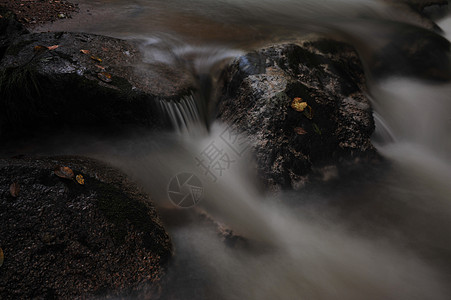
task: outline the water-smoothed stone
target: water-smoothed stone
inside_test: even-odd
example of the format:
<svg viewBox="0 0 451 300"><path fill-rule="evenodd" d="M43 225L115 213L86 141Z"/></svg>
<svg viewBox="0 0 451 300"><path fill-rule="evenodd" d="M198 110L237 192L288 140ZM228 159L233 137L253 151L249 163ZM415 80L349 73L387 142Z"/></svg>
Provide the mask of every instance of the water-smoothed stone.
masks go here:
<svg viewBox="0 0 451 300"><path fill-rule="evenodd" d="M370 102L366 95L365 78L359 58L355 51L348 45L330 40L304 41L300 45L288 44L269 47L239 58L231 66L228 71L224 88L224 95L219 104L219 118L247 134L252 144L261 177L272 187L299 188L313 178L313 173L325 180L332 178L338 171L337 167L345 163L367 162L378 157L377 153L370 140L374 127ZM302 112L292 109L291 105L295 97L301 97L311 108Z"/></svg>
<svg viewBox="0 0 451 300"><path fill-rule="evenodd" d="M443 16L448 13L447 0L400 0L380 0L387 3L389 8L388 17L391 15L394 22L388 22L379 27L380 35L373 34L367 42L371 44L371 49L361 49L363 52L373 52L365 58L372 75L376 78L385 78L389 76L402 76L431 81L446 82L451 80L450 42L442 36L442 30L435 22L435 16Z"/></svg>
<svg viewBox="0 0 451 300"><path fill-rule="evenodd" d="M447 39L433 31L413 26L403 25L397 27L395 32L387 35L390 38L380 44L383 45L373 51L372 55L367 57L367 62L373 76L377 79L398 76L413 78L417 78L423 80L439 82L449 82L451 78L450 42Z"/></svg>
<svg viewBox="0 0 451 300"><path fill-rule="evenodd" d="M120 172L95 160L77 157L31 158L0 159L0 246L4 252L5 260L0 269L0 299L94 298L108 296L126 296L137 290L158 291L159 282L171 253L171 242L149 198L144 194ZM70 167L76 175L83 175L84 186L72 179L60 178L53 172L56 166ZM14 198L11 194L10 186L13 182L20 187Z"/></svg>
<svg viewBox="0 0 451 300"><path fill-rule="evenodd" d="M441 33L441 30L432 17L435 14L437 14L438 10L442 10L446 15L448 0L379 0L385 3L389 4L390 8L396 11L396 17L401 20L405 22L413 24L417 26L423 27L427 29L436 31ZM429 14L427 10L436 12L433 14Z"/></svg>
<svg viewBox="0 0 451 300"><path fill-rule="evenodd" d="M28 133L43 128L53 130L64 127L73 128L87 128L91 131L98 127L107 128L113 132L128 126L143 126L147 127L164 126L166 121L158 112L158 100L176 100L189 93L193 86L191 73L181 69L174 70L167 66L145 64L138 43L102 36L80 33L58 32L54 33L24 34L17 38L5 49L5 53L0 65L0 135L16 136L20 133ZM46 47L57 46L52 51Z"/></svg>

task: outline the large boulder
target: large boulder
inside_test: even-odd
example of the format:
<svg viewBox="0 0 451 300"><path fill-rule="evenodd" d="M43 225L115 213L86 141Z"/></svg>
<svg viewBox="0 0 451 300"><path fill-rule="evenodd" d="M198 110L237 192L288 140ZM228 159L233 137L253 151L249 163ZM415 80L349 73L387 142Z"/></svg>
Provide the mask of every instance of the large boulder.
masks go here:
<svg viewBox="0 0 451 300"><path fill-rule="evenodd" d="M291 188L299 188L309 181L313 170L317 170L321 178L327 179L336 174L338 165L346 162L367 161L379 157L370 140L374 127L371 105L366 95L365 78L359 58L354 49L343 43L324 39L315 41L306 41L298 45L292 44L274 46L240 57L229 69L225 77L224 95L219 104L219 118L247 134L253 146L260 174L266 183L274 187ZM291 107L295 98L300 98L309 105L302 112Z"/></svg>
<svg viewBox="0 0 451 300"><path fill-rule="evenodd" d="M171 242L147 196L143 193L121 173L95 160L77 157L55 157L51 158L24 158L0 159L0 245L4 253L4 262L0 269L0 299L49 299L90 298L108 296L126 296L137 290L157 291L159 281L171 253ZM84 185L75 180L58 177L54 170L58 167L70 167L76 175L83 175Z"/></svg>
<svg viewBox="0 0 451 300"><path fill-rule="evenodd" d="M146 64L139 43L90 34L59 32L55 33L23 34L13 40L4 51L4 55L0 63L0 136L13 136L48 129L53 132L60 128L87 128L91 131L97 128L107 128L112 131L134 126L154 127L167 126L159 110L159 100L178 100L191 93L193 86L191 73L182 69L175 70L165 65Z"/></svg>

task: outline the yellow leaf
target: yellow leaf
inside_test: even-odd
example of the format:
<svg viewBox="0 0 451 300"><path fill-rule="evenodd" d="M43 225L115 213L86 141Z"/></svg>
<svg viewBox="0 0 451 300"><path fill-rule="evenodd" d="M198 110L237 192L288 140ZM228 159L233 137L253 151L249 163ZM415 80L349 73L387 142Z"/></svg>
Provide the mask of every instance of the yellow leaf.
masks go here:
<svg viewBox="0 0 451 300"><path fill-rule="evenodd" d="M294 110L301 112L308 106L307 102L304 102L301 97L298 97L294 98L292 103L291 106Z"/></svg>
<svg viewBox="0 0 451 300"><path fill-rule="evenodd" d="M84 185L85 181L84 183L84 179L82 175L78 175L76 176L76 180L80 185Z"/></svg>
<svg viewBox="0 0 451 300"><path fill-rule="evenodd" d="M90 53L90 51L88 50L82 50L84 49L80 50L81 53L86 54L86 55Z"/></svg>
<svg viewBox="0 0 451 300"><path fill-rule="evenodd" d="M16 182L15 182L10 185L10 193L12 197L18 197L20 191L20 187L18 183Z"/></svg>
<svg viewBox="0 0 451 300"><path fill-rule="evenodd" d="M4 254L2 249L0 246L0 268L3 264L4 260Z"/></svg>
<svg viewBox="0 0 451 300"><path fill-rule="evenodd" d="M102 62L102 58L101 60L99 57L92 55L91 54L90 58L96 61L101 62Z"/></svg>
<svg viewBox="0 0 451 300"><path fill-rule="evenodd" d="M55 175L56 175L61 178L69 179L73 179L74 175L73 171L68 167L66 167L58 166L54 171Z"/></svg>
<svg viewBox="0 0 451 300"><path fill-rule="evenodd" d="M58 48L60 46L58 45L55 45L47 47L49 51L50 50L54 50Z"/></svg>

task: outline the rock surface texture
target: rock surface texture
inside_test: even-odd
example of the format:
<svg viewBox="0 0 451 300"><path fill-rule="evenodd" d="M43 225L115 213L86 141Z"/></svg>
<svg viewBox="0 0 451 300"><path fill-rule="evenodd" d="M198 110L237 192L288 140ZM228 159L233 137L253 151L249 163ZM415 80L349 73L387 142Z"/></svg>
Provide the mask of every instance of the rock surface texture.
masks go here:
<svg viewBox="0 0 451 300"><path fill-rule="evenodd" d="M176 100L190 93L193 86L190 73L182 70L172 70L165 66L146 63L138 43L90 34L61 32L55 33L27 33L12 17L0 19L1 24L0 79L0 136L9 136L46 129L54 130L60 128L107 128L112 131L129 126L152 127L165 126L166 120L160 116L159 100Z"/></svg>
<svg viewBox="0 0 451 300"><path fill-rule="evenodd" d="M370 102L366 96L365 80L361 64L355 51L349 46L339 42L327 40L319 40L314 42L305 42L298 45L290 44L271 47L241 57L229 68L224 89L224 95L219 104L219 118L226 122L247 133L253 145L260 174L270 185L286 188L301 188L309 179L308 174L317 169L325 180L335 173L337 165L346 161L367 160L378 156L370 140L374 127ZM292 106L294 98L300 98L308 105L303 112L295 110Z"/></svg>
<svg viewBox="0 0 451 300"><path fill-rule="evenodd" d="M137 289L141 291L150 286L155 292L167 261L171 254L171 242L147 196L139 191L135 185L127 180L124 175L94 160L82 158L55 157L51 158L32 158L0 159L0 220L0 245L4 252L5 259L0 271L0 299L54 299L85 298L128 295ZM82 174L84 180L83 186L74 180L58 177L53 170L58 166L70 167L76 175Z"/></svg>

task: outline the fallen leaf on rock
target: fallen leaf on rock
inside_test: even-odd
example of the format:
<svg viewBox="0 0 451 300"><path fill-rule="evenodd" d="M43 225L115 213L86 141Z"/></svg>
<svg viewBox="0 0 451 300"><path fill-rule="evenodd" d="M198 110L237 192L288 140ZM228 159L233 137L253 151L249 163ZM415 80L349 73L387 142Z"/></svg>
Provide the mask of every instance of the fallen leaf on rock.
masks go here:
<svg viewBox="0 0 451 300"><path fill-rule="evenodd" d="M301 97L297 97L293 99L291 106L294 110L301 112L308 106L307 102L304 102Z"/></svg>
<svg viewBox="0 0 451 300"><path fill-rule="evenodd" d="M0 246L0 268L3 264L4 260L4 254L2 249Z"/></svg>
<svg viewBox="0 0 451 300"><path fill-rule="evenodd" d="M58 45L55 45L47 47L49 51L50 50L54 50L58 48L60 46Z"/></svg>
<svg viewBox="0 0 451 300"><path fill-rule="evenodd" d="M111 74L110 74L106 72L101 72L97 74L99 79L107 83L111 82L112 81L112 77Z"/></svg>
<svg viewBox="0 0 451 300"><path fill-rule="evenodd" d="M96 64L95 66L100 69L103 70L105 70L105 67L101 66Z"/></svg>
<svg viewBox="0 0 451 300"><path fill-rule="evenodd" d="M15 182L10 185L10 192L11 196L16 198L17 197L18 197L20 190L20 185L16 182Z"/></svg>
<svg viewBox="0 0 451 300"><path fill-rule="evenodd" d="M313 117L313 108L312 110L311 106L307 105L303 112L306 117L311 120Z"/></svg>
<svg viewBox="0 0 451 300"><path fill-rule="evenodd" d="M96 56L92 55L91 54L90 58L96 61L101 62L102 62L102 59Z"/></svg>
<svg viewBox="0 0 451 300"><path fill-rule="evenodd" d="M322 133L320 129L316 123L313 123L313 127L315 131L318 135L321 135Z"/></svg>
<svg viewBox="0 0 451 300"><path fill-rule="evenodd" d="M88 50L83 50L83 49L79 51L84 54L88 54L91 52Z"/></svg>
<svg viewBox="0 0 451 300"><path fill-rule="evenodd" d="M56 175L61 178L69 179L73 179L74 175L73 171L69 167L57 166L54 171L55 175Z"/></svg>
<svg viewBox="0 0 451 300"><path fill-rule="evenodd" d="M307 131L305 130L301 127L295 127L294 130L295 133L299 135L307 134Z"/></svg>
<svg viewBox="0 0 451 300"><path fill-rule="evenodd" d="M85 181L84 183L84 179L82 175L78 175L76 176L76 180L80 185L84 185Z"/></svg>
<svg viewBox="0 0 451 300"><path fill-rule="evenodd" d="M108 51L108 49L104 47L102 47L103 52L104 51Z"/></svg>
<svg viewBox="0 0 451 300"><path fill-rule="evenodd" d="M38 45L34 47L34 51L36 52L40 52L44 50L47 50L48 48L46 46Z"/></svg>

